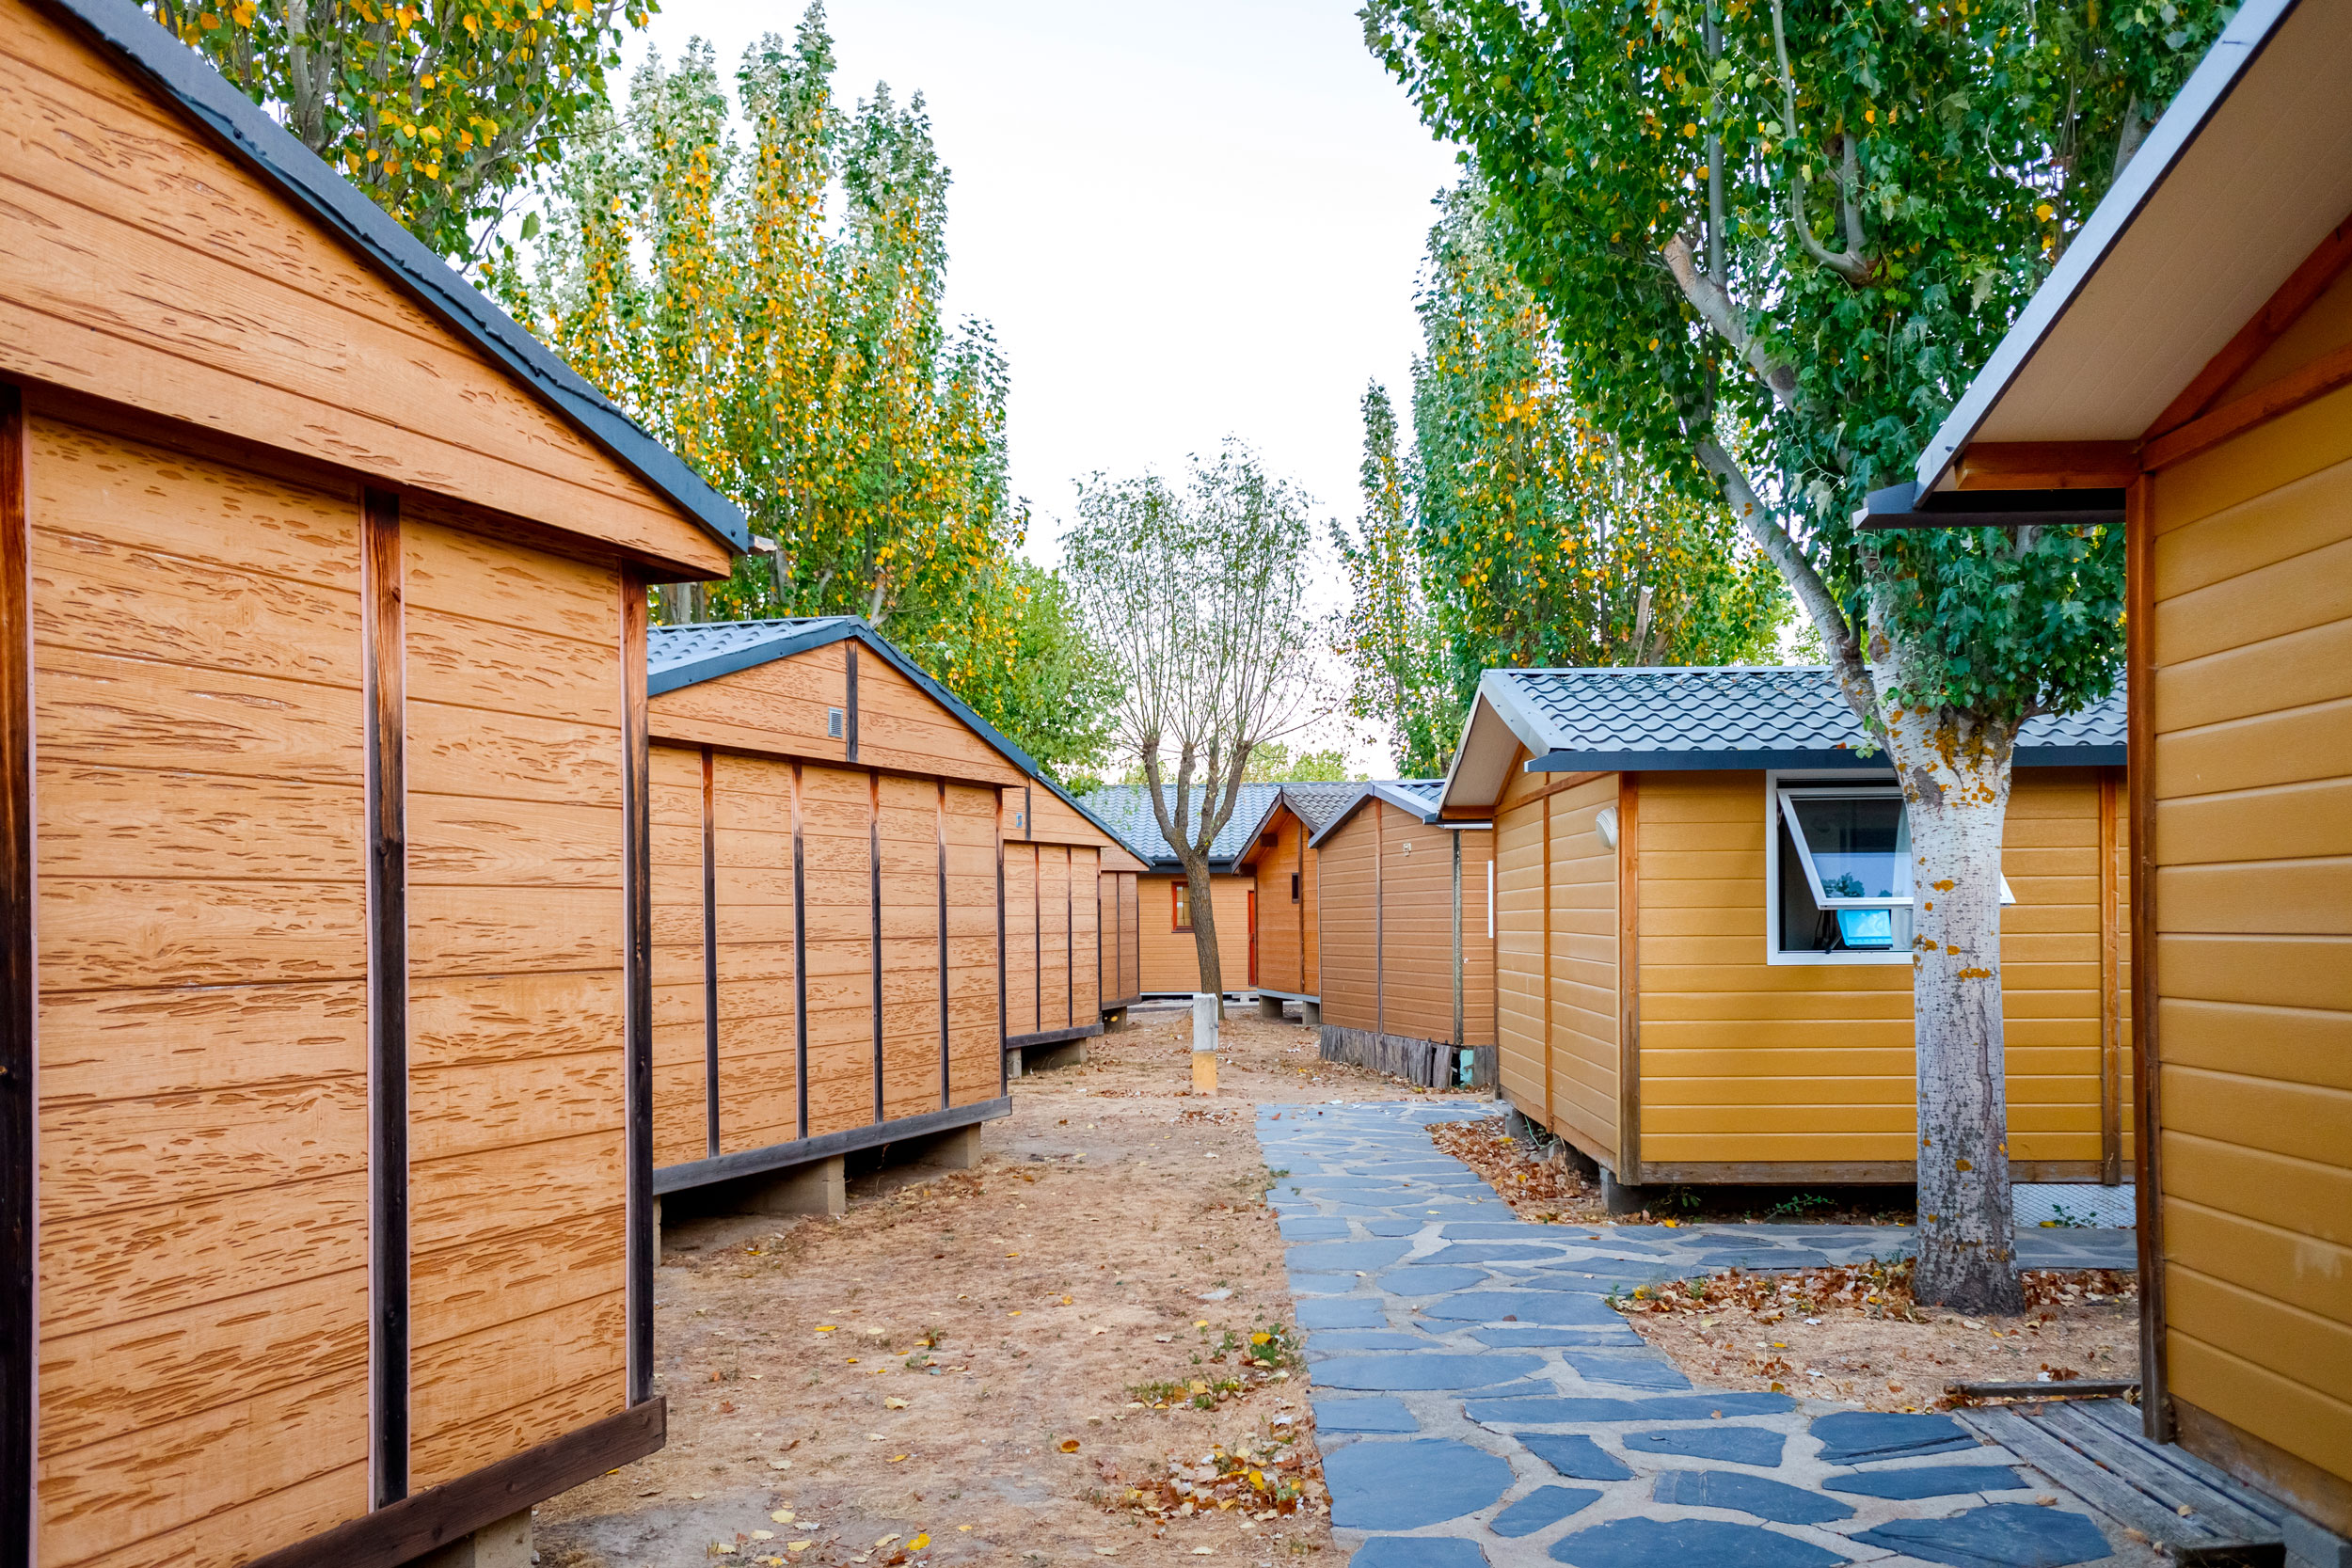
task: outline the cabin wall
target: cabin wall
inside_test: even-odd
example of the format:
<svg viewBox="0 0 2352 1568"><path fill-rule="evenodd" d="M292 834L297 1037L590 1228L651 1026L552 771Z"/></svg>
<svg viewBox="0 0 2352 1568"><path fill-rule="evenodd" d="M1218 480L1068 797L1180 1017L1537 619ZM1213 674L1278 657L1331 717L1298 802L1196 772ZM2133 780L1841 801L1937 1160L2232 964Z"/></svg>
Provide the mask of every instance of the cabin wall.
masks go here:
<svg viewBox="0 0 2352 1568"><path fill-rule="evenodd" d="M1101 1016L1100 852L1097 848L1010 840L1005 846L1008 931L1008 1006L1004 1033L1008 1039L1097 1027Z"/></svg>
<svg viewBox="0 0 2352 1568"><path fill-rule="evenodd" d="M35 418L27 433L39 891L39 1556L42 1564L230 1564L358 1516L368 1509L368 1120L362 657L358 499Z"/></svg>
<svg viewBox="0 0 2352 1568"><path fill-rule="evenodd" d="M614 458L589 443L533 390L460 339L344 245L44 10L23 0L0 0L0 142L8 148L11 221L0 242L0 370L108 400L135 399L143 411L395 484L455 496L515 515L542 519L675 563L681 574L724 574L727 552Z"/></svg>
<svg viewBox="0 0 2352 1568"><path fill-rule="evenodd" d="M988 786L872 770L819 768L793 762L663 743L653 747L655 947L655 1164L660 1168L872 1125L887 1121L995 1098L998 1089L994 790ZM809 1126L801 1126L794 926L796 790L809 927ZM716 942L704 948L705 767L709 779L708 844ZM717 1081L712 1085L704 1021L706 990L714 958L718 1001ZM880 887L880 1081L877 1086L873 892ZM708 1147L707 1118L715 1095L719 1147ZM946 1098L941 1078L943 1008L947 1046Z"/></svg>
<svg viewBox="0 0 2352 1568"><path fill-rule="evenodd" d="M1260 849L1254 865L1259 912L1259 982L1264 990L1311 997L1317 994L1317 976L1309 962L1309 943L1315 917L1314 892L1309 864L1315 853L1307 845L1308 832L1300 820L1285 810L1277 814L1277 825L1271 832L1276 844ZM1300 897L1294 902L1291 892L1294 877L1300 880Z"/></svg>
<svg viewBox="0 0 2352 1568"><path fill-rule="evenodd" d="M1462 1046L1478 1047L1498 1045L1496 989L1497 972L1495 933L1491 925L1489 897L1495 876L1496 837L1491 830L1448 830L1460 843L1461 884L1460 925L1462 961L1461 980L1463 1025Z"/></svg>
<svg viewBox="0 0 2352 1568"><path fill-rule="evenodd" d="M2352 390L2337 390L2148 479L2137 564L2153 603L2145 677L2134 692L2153 741L2146 791L2154 821L2152 930L2156 1035L2164 1358L2184 1443L2261 1481L2340 1531L2352 1534ZM2340 311L2314 311L2305 337L2331 329Z"/></svg>
<svg viewBox="0 0 2352 1568"><path fill-rule="evenodd" d="M1618 775L1612 774L1558 788L1544 775L1515 770L1495 816L1497 934L1495 991L1499 1053L1504 1094L1522 1114L1544 1123L1613 1169L1618 1164L1618 929L1616 862L1597 832L1597 814L1618 803Z"/></svg>
<svg viewBox="0 0 2352 1568"><path fill-rule="evenodd" d="M1191 994L1200 984L1197 942L1193 931L1174 929L1172 888L1179 878L1164 874L1145 874L1137 878L1140 990L1147 994ZM1248 895L1254 886L1251 878L1243 875L1220 874L1211 877L1213 911L1224 988L1229 994L1248 989Z"/></svg>
<svg viewBox="0 0 2352 1568"><path fill-rule="evenodd" d="M463 1475L625 1407L623 972L620 578L617 572L463 532L411 516L403 519L406 643L411 1482L419 1490Z"/></svg>
<svg viewBox="0 0 2352 1568"><path fill-rule="evenodd" d="M1315 847L1319 877L1320 971L1321 1022L1327 1027L1374 1032L1379 1028L1378 974L1380 954L1376 890L1382 804L1375 800L1365 804Z"/></svg>
<svg viewBox="0 0 2352 1568"><path fill-rule="evenodd" d="M1909 965L1768 963L1767 800L1760 772L1652 772L1642 776L1638 815L1641 1159L1648 1180L1772 1180L1753 1164L1860 1180L1907 1180L1916 1120ZM2126 1017L2112 1058L2104 1051L2103 995L2122 996L2117 959L2129 900L2121 867L2127 846L2112 784L2105 786L2109 828L2118 834L2114 875L2102 876L2102 776L2095 768L2023 768L2015 774L2004 836L2003 865L2019 902L2004 911L2001 943L2011 1153L2023 1180L2099 1180L2106 1115L2122 1112L2129 1043Z"/></svg>
<svg viewBox="0 0 2352 1568"><path fill-rule="evenodd" d="M1098 875L1099 916L1101 924L1102 1006L1106 1009L1125 1006L1138 999L1140 993L1139 902L1136 872L1104 870Z"/></svg>

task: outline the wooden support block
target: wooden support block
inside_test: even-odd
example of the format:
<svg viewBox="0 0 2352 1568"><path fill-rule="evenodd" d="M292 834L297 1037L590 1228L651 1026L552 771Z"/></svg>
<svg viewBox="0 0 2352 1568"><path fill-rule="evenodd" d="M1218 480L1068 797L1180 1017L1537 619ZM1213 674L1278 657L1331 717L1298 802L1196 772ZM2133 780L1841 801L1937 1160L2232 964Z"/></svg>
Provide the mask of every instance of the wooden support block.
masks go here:
<svg viewBox="0 0 2352 1568"><path fill-rule="evenodd" d="M767 1180L751 1187L739 1201L742 1212L760 1214L816 1214L837 1219L846 1213L846 1159L836 1155L781 1171Z"/></svg>
<svg viewBox="0 0 2352 1568"><path fill-rule="evenodd" d="M980 1125L975 1123L941 1133L926 1141L915 1157L916 1164L951 1170L974 1169L979 1165L982 1158Z"/></svg>
<svg viewBox="0 0 2352 1568"><path fill-rule="evenodd" d="M1081 1038L1021 1048L1022 1070L1026 1075L1085 1065L1088 1060L1087 1040Z"/></svg>
<svg viewBox="0 0 2352 1568"><path fill-rule="evenodd" d="M529 1568L533 1561L532 1509L526 1507L517 1513L478 1529L419 1559L413 1568Z"/></svg>

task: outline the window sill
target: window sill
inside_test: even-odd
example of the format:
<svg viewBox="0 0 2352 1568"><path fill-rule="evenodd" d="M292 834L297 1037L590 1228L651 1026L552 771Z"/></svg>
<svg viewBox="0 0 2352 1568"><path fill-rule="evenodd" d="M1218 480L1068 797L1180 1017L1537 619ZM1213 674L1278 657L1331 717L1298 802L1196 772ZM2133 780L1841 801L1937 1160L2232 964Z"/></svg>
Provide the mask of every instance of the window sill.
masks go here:
<svg viewBox="0 0 2352 1568"><path fill-rule="evenodd" d="M1914 958L1908 951L1887 951L1791 952L1768 950L1768 963L1772 965L1819 966L1909 967Z"/></svg>

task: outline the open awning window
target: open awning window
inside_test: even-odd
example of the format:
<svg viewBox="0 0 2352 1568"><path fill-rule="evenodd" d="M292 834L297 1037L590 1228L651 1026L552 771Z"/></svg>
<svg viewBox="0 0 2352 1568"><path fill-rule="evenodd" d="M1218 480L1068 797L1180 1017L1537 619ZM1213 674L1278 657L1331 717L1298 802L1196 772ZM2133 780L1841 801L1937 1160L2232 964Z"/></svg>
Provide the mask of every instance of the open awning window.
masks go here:
<svg viewBox="0 0 2352 1568"><path fill-rule="evenodd" d="M1888 911L1911 908L1913 897L1911 844L1905 804L1899 788L1780 789L1782 814L1815 905L1822 911ZM2011 905L2017 901L2004 876L2000 901ZM1852 924L1876 929L1878 922L1857 920Z"/></svg>

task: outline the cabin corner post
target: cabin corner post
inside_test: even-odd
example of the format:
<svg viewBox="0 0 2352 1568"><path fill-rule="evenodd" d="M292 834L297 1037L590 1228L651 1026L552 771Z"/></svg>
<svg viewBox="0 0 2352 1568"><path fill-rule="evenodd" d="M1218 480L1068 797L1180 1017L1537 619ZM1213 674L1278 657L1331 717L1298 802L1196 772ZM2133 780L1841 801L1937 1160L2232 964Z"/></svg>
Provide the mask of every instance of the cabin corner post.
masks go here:
<svg viewBox="0 0 2352 1568"><path fill-rule="evenodd" d="M999 1022L999 1099L1009 1094L1009 1066L1005 1045L1009 1028L1006 898L1006 865L1003 791L995 791L996 959Z"/></svg>
<svg viewBox="0 0 2352 1568"><path fill-rule="evenodd" d="M1642 1185L1639 926L1640 922L1639 774L1629 772L1620 775L1618 800L1617 907L1617 981L1619 996L1618 1121L1619 1182L1629 1187Z"/></svg>
<svg viewBox="0 0 2352 1568"><path fill-rule="evenodd" d="M1455 831L1449 834L1452 840L1452 945L1453 1043L1458 1052L1465 1044L1464 982L1463 978L1462 883L1462 832Z"/></svg>
<svg viewBox="0 0 2352 1568"><path fill-rule="evenodd" d="M2133 1061L2136 1234L2140 1291L2140 1354L2143 1426L2152 1441L2170 1441L2174 1432L2167 1359L2165 1252L2161 1194L2161 1102L2157 963L2153 740L2153 544L2148 475L2133 480L2125 490L2127 739L2132 916Z"/></svg>
<svg viewBox="0 0 2352 1568"><path fill-rule="evenodd" d="M2100 997L2100 1040L2101 1183L2119 1186L2123 1180L2122 1153L2122 1027L2119 965L2121 898L2118 770L2107 767L2099 773Z"/></svg>
<svg viewBox="0 0 2352 1568"><path fill-rule="evenodd" d="M943 777L934 781L936 793L935 839L937 871L937 904L940 1026L939 1035L940 1108L946 1111L952 1105L950 1006L951 999L949 953L948 860L946 831L946 784Z"/></svg>
<svg viewBox="0 0 2352 1568"><path fill-rule="evenodd" d="M721 1145L719 988L716 919L715 760L712 747L701 747L702 818L703 942L707 1154L718 1156Z"/></svg>
<svg viewBox="0 0 2352 1568"><path fill-rule="evenodd" d="M399 499L370 487L360 497L365 773L369 1093L370 1283L370 1507L376 1510L407 1497L410 1487L410 1285L405 724L405 565Z"/></svg>
<svg viewBox="0 0 2352 1568"><path fill-rule="evenodd" d="M657 1241L653 1228L651 795L647 665L648 585L640 571L625 568L620 575L622 696L624 964L624 1048L627 1402L632 1407L652 1398L654 1371L653 1303Z"/></svg>
<svg viewBox="0 0 2352 1568"><path fill-rule="evenodd" d="M791 792L790 812L792 844L795 1080L797 1101L797 1138L803 1140L810 1136L809 1051L806 923L806 887L803 802L803 767L797 760L790 767Z"/></svg>
<svg viewBox="0 0 2352 1568"><path fill-rule="evenodd" d="M35 862L27 436L21 390L0 381L0 1560L13 1567L33 1563L37 1433L36 1074L37 985L34 892Z"/></svg>
<svg viewBox="0 0 2352 1568"><path fill-rule="evenodd" d="M873 1021L872 1038L872 1103L874 1123L879 1126L885 1120L885 1052L882 888L880 829L880 772L868 770L868 870L870 974Z"/></svg>

